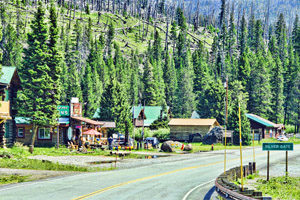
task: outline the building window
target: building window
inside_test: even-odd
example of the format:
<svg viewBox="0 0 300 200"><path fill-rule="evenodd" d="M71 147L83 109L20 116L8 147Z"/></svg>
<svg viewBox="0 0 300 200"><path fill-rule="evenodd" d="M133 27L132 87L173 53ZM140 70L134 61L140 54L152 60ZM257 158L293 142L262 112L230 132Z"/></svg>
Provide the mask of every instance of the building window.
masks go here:
<svg viewBox="0 0 300 200"><path fill-rule="evenodd" d="M38 133L38 139L51 139L50 128L39 128Z"/></svg>
<svg viewBox="0 0 300 200"><path fill-rule="evenodd" d="M17 136L20 138L24 138L25 136L24 132L24 128L18 128L17 132Z"/></svg>

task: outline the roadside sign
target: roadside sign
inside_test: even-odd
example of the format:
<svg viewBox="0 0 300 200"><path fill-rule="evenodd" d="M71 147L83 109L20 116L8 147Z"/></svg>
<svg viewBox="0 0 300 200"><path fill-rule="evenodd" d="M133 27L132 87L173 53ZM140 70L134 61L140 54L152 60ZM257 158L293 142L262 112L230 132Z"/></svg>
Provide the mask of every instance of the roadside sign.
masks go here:
<svg viewBox="0 0 300 200"><path fill-rule="evenodd" d="M267 151L267 181L269 181L269 169L270 151L286 151L286 178L288 175L288 151L293 151L293 143L263 143L262 148L263 151Z"/></svg>
<svg viewBox="0 0 300 200"><path fill-rule="evenodd" d="M65 117L70 116L70 109L69 105L60 105L57 107L59 112L60 117Z"/></svg>
<svg viewBox="0 0 300 200"><path fill-rule="evenodd" d="M263 151L293 151L293 143L263 143L262 148Z"/></svg>

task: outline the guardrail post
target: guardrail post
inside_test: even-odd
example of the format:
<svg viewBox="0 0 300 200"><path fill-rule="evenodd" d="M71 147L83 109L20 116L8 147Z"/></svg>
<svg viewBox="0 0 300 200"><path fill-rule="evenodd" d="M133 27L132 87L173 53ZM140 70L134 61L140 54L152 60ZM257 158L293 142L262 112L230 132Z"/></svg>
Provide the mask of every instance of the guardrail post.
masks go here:
<svg viewBox="0 0 300 200"><path fill-rule="evenodd" d="M252 162L249 162L249 172L252 176L253 172L253 166Z"/></svg>

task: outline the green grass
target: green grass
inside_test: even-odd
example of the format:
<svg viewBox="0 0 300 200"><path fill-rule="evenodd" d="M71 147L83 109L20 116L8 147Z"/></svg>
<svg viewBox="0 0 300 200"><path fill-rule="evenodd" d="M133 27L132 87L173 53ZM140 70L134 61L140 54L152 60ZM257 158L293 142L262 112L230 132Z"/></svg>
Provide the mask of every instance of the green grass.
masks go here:
<svg viewBox="0 0 300 200"><path fill-rule="evenodd" d="M8 155L12 158L0 158L0 168L6 168L25 169L44 170L67 171L78 171L82 172L101 171L111 170L113 168L104 168L88 167L71 165L67 165L45 161L33 159L29 159L28 156L41 155L55 156L76 155L109 155L109 151L95 150L93 154L89 154L79 153L76 151L71 151L65 147L57 149L53 148L35 148L34 153L30 154L27 146L15 146L11 148L5 149L0 148L0 155Z"/></svg>
<svg viewBox="0 0 300 200"><path fill-rule="evenodd" d="M254 145L257 146L261 146L263 142L264 143L279 143L277 142L282 143L289 143L300 144L300 139L299 139L295 137L290 137L288 141L283 141L281 142L274 138L263 139L262 141L258 142L259 141L254 141Z"/></svg>
<svg viewBox="0 0 300 200"><path fill-rule="evenodd" d="M78 171L83 172L100 171L100 168L84 167L72 165L65 165L48 161L36 160L37 159L19 158L8 159L6 158L1 158L0 161L0 168L5 168L24 169L43 170L63 171ZM109 170L107 169L102 169L101 167L101 170Z"/></svg>
<svg viewBox="0 0 300 200"><path fill-rule="evenodd" d="M201 142L199 143L192 143L192 146L193 150L191 151L192 153L197 152L202 152L211 151L211 149L212 145L207 145L201 143ZM214 151L219 150L224 150L225 148L226 147L222 144L214 144ZM239 147L240 146L228 145L227 145L226 149L238 149Z"/></svg>
<svg viewBox="0 0 300 200"><path fill-rule="evenodd" d="M13 175L12 175L0 175L0 185L7 184L15 183L19 183L27 181L30 181L30 176Z"/></svg>
<svg viewBox="0 0 300 200"><path fill-rule="evenodd" d="M298 199L300 198L300 177L287 177L287 180L286 177L274 177L276 178L271 178L269 182L265 181L267 180L259 179L257 182L257 189L263 192L264 195L269 195L269 196L273 197L273 199L287 200Z"/></svg>

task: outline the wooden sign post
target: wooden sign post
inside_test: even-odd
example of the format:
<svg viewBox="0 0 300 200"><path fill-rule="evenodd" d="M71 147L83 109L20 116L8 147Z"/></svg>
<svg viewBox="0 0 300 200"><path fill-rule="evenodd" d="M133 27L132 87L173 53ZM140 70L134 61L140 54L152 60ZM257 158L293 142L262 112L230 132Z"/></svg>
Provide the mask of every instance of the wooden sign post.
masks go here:
<svg viewBox="0 0 300 200"><path fill-rule="evenodd" d="M268 151L267 154L267 181L269 181L269 167L270 151L286 151L286 178L288 175L288 151L293 151L293 143L263 143L262 148L263 151Z"/></svg>

